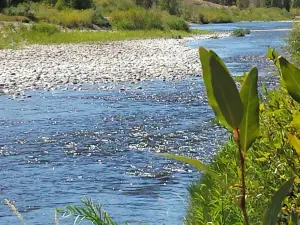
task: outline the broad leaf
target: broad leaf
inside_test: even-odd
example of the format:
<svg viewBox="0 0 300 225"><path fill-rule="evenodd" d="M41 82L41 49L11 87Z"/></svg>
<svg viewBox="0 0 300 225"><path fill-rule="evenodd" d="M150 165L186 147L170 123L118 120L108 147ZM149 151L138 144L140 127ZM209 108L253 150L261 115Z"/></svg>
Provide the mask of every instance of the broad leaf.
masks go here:
<svg viewBox="0 0 300 225"><path fill-rule="evenodd" d="M287 89L289 93L292 97L295 100L300 103L300 69L299 69L295 66L287 61L285 58L281 57L278 58L279 61L281 73L285 82Z"/></svg>
<svg viewBox="0 0 300 225"><path fill-rule="evenodd" d="M278 215L280 212L282 204L283 201L289 192L293 184L293 179L295 178L290 178L286 183L282 185L278 191L272 197L270 205L269 205L267 210L263 221L263 225L276 225L278 219Z"/></svg>
<svg viewBox="0 0 300 225"><path fill-rule="evenodd" d="M290 216L289 224L287 225L298 225L298 217L297 213L295 209L292 209Z"/></svg>
<svg viewBox="0 0 300 225"><path fill-rule="evenodd" d="M210 50L209 53L211 53L211 57L209 57L209 63L211 74L211 82L214 96L221 112L227 123L234 129L238 128L243 116L243 105L237 88L232 77L231 76L229 71L225 65L222 61L217 55L217 54Z"/></svg>
<svg viewBox="0 0 300 225"><path fill-rule="evenodd" d="M294 128L296 128L297 131L300 132L300 112L298 112L293 115L293 120L291 124Z"/></svg>
<svg viewBox="0 0 300 225"><path fill-rule="evenodd" d="M269 59L273 61L278 70L280 70L280 67L278 59L278 55L275 49L273 49L269 47L268 48L267 55Z"/></svg>
<svg viewBox="0 0 300 225"><path fill-rule="evenodd" d="M215 98L213 94L213 91L211 81L211 75L209 61L211 55L207 50L200 46L199 51L200 58L202 69L203 78L206 89L206 90L208 101L214 113L220 122L227 128L231 130L231 128L226 121L221 113Z"/></svg>
<svg viewBox="0 0 300 225"><path fill-rule="evenodd" d="M272 60L274 60L278 58L278 55L275 49L268 47L267 54L268 58Z"/></svg>
<svg viewBox="0 0 300 225"><path fill-rule="evenodd" d="M287 134L288 139L290 144L295 150L298 156L300 156L300 140L295 136L291 134Z"/></svg>
<svg viewBox="0 0 300 225"><path fill-rule="evenodd" d="M240 139L242 150L245 151L249 149L254 141L259 135L259 100L257 87L258 73L257 68L252 68L249 73L244 82L241 89L240 94L243 105L243 117L242 121L239 126L240 132Z"/></svg>
<svg viewBox="0 0 300 225"><path fill-rule="evenodd" d="M216 177L218 177L218 174L210 169L200 161L195 159L192 159L187 157L175 155L164 153L163 154L159 154L168 158L169 158L189 164L193 166L197 169L201 171L205 172L210 175Z"/></svg>

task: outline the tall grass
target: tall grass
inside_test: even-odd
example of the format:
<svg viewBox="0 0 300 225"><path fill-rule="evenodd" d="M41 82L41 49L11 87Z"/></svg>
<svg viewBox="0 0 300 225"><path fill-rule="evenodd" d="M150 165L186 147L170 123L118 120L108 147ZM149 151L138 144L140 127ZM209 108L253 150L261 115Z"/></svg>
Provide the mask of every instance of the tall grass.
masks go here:
<svg viewBox="0 0 300 225"><path fill-rule="evenodd" d="M190 29L184 20L176 16L172 16L165 12L157 10L147 10L140 8L134 8L124 11L117 11L110 14L110 20L113 27L117 29L130 30L139 30L146 29L144 30L155 29L166 30L170 29L177 30L183 30L187 31Z"/></svg>
<svg viewBox="0 0 300 225"><path fill-rule="evenodd" d="M118 11L125 11L137 7L132 0L94 0L94 4L99 8L104 15L108 15L113 12Z"/></svg>
<svg viewBox="0 0 300 225"><path fill-rule="evenodd" d="M224 23L242 21L268 21L283 20L287 20L291 19L291 14L284 9L274 8L249 8L244 10L240 10L236 8L231 7L231 8L220 7L218 8L210 6L201 6L185 5L182 10L182 15L185 20L190 21L194 23Z"/></svg>
<svg viewBox="0 0 300 225"><path fill-rule="evenodd" d="M65 27L73 28L80 27L88 26L92 24L92 20L93 12L95 12L91 9L83 10L71 10L73 9L58 10L54 8L45 5L39 4L34 4L33 3L32 8L37 19L49 23L61 25Z"/></svg>
<svg viewBox="0 0 300 225"><path fill-rule="evenodd" d="M299 66L300 64L300 25L299 23L295 23L292 30L289 35L288 42L287 40L288 46L289 52L290 52L293 59Z"/></svg>

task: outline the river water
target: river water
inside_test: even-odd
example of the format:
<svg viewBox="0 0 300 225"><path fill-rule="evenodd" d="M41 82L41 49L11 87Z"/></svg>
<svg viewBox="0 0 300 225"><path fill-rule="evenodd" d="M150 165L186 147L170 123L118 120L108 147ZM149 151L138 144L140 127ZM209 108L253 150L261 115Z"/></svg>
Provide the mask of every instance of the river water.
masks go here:
<svg viewBox="0 0 300 225"><path fill-rule="evenodd" d="M187 186L191 182L201 175L190 167L168 160L157 155L160 152L180 153L197 157L207 163L209 162L224 139L226 132L209 122L213 116L205 99L205 92L201 78L189 78L182 81L143 81L139 90L135 84L128 84L126 91L120 91L120 84L111 84L111 90L100 91L88 86L81 91L59 91L47 92L41 91L27 92L30 98L13 100L8 96L0 96L0 191L1 199L6 198L12 200L24 218L27 225L46 225L54 224L54 208L58 207L62 208L69 204L80 204L80 199L85 196L103 204L105 209L120 223L138 224L145 222L150 225L157 225L161 224L172 225L180 224L185 214L188 203ZM234 74L239 74L254 65L260 66L261 76L266 75L271 69L265 58L266 47L270 46L278 48L282 46L292 24L288 22L243 22L230 24L212 25L192 25L193 29L225 30L229 31L238 27L248 28L252 31L249 36L242 38L231 37L190 42L186 44L195 48L201 45L215 50L225 61ZM20 224L17 218L3 202L0 206L0 224ZM60 224L72 224L71 219L60 220Z"/></svg>

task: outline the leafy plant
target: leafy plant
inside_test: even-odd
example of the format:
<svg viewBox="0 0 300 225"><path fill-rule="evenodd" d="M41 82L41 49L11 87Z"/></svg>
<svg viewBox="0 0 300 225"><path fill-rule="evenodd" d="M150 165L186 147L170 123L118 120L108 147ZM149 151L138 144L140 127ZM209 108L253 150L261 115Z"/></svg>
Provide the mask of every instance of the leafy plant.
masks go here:
<svg viewBox="0 0 300 225"><path fill-rule="evenodd" d="M259 118L260 106L258 92L258 70L254 67L244 76L240 92L239 91L226 66L216 53L211 50L207 50L202 47L199 50L204 82L206 89L209 103L218 119L232 134L233 139L236 146L236 153L230 156L236 155L239 183L230 184L217 170L213 171L202 163L197 160L184 157L167 154L163 154L164 156L190 164L217 180L221 186L226 188L230 195L241 211L244 225L250 225L249 213L247 209L247 195L246 154L253 146L260 135L259 128ZM296 198L287 198L288 194L294 186L295 175L297 175L297 169L294 168L294 172L291 176L277 191L273 196L264 216L263 225L277 225L279 220L285 219L291 223L298 217L296 209L298 204ZM300 70L281 56L278 56L275 50L269 49L268 55L279 70L288 92L295 101L300 102ZM288 129L282 137L289 139L291 146L294 146L296 153L300 152L300 141L295 135L289 134ZM285 210L282 210L282 202L285 201ZM293 188L292 193L297 194ZM205 189L209 192L209 186ZM284 157L289 158L286 154ZM236 188L239 190L237 193Z"/></svg>
<svg viewBox="0 0 300 225"><path fill-rule="evenodd" d="M82 199L83 206L77 206L67 205L66 210L60 209L56 209L57 213L62 214L63 219L64 218L73 217L74 219L74 225L79 223L80 221L85 220L91 221L93 224L98 225L117 225L108 214L108 213L103 210L102 205L98 204L95 204L92 200L85 198Z"/></svg>
<svg viewBox="0 0 300 225"><path fill-rule="evenodd" d="M240 29L236 29L232 31L231 35L234 36L238 37L242 37L248 34L250 34L250 30L248 29L238 28Z"/></svg>

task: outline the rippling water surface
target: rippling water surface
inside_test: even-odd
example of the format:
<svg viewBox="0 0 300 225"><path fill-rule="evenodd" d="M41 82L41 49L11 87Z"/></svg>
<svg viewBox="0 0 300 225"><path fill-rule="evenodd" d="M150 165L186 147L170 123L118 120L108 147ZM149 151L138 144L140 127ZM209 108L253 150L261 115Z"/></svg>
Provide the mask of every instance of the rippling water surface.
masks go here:
<svg viewBox="0 0 300 225"><path fill-rule="evenodd" d="M79 204L82 196L87 196L104 205L106 210L120 223L127 221L133 224L144 222L155 225L162 224L172 225L181 224L187 205L187 185L200 174L189 167L160 157L155 153L170 152L195 156L208 163L225 136L225 131L209 122L213 115L206 102L203 84L200 78L190 78L183 81L145 81L139 84L106 84L110 89L104 90L96 86L85 86L82 91L65 90L50 92L38 91L25 93L29 98L21 99L13 99L8 96L0 96L0 192L1 198L7 197L13 201L23 216L28 225L41 225L54 224L54 207L63 207L67 204ZM204 26L205 29L230 30L237 26L248 27L253 30L250 36L243 38L228 38L189 42L188 45L195 47L202 45L216 50L225 60L235 75L256 64L267 74L269 65L265 59L265 47L269 45L276 47L281 47L291 23L238 23L229 24ZM12 214L7 206L0 204L0 224L18 224L18 218ZM72 224L71 220L61 220L59 224Z"/></svg>

